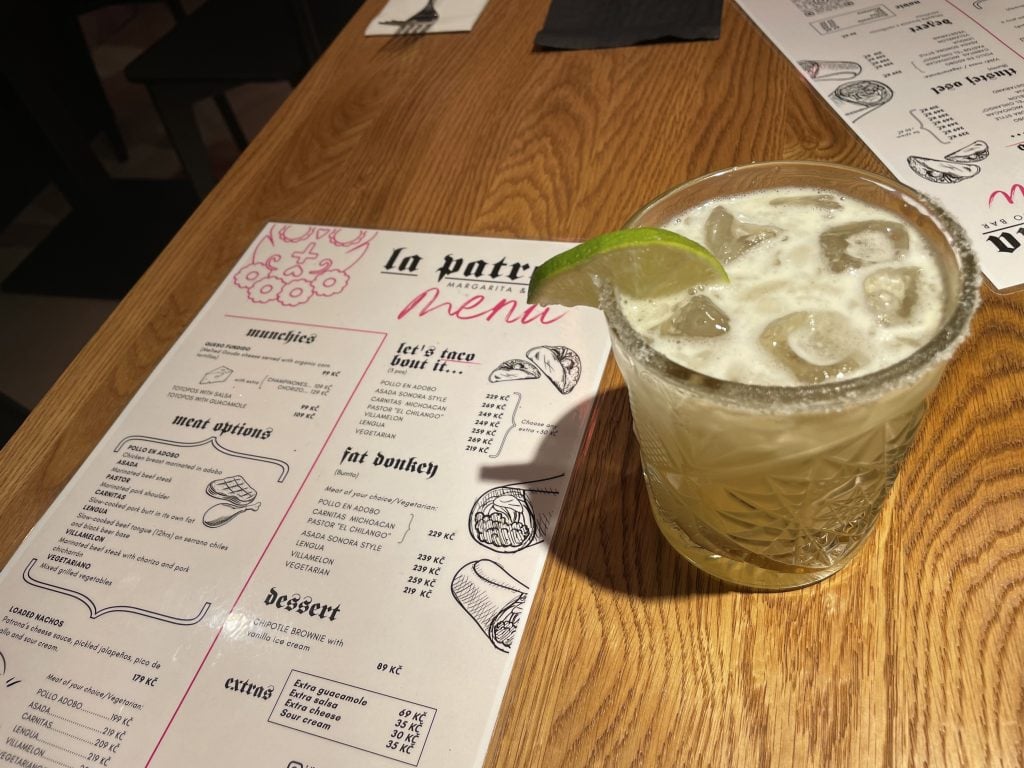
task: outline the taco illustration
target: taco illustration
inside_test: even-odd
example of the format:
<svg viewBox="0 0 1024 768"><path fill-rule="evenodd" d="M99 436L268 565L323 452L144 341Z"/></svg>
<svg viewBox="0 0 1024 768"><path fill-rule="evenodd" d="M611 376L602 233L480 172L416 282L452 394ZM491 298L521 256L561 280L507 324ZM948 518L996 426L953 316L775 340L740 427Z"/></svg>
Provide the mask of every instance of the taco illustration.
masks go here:
<svg viewBox="0 0 1024 768"><path fill-rule="evenodd" d="M990 150L987 143L979 140L972 143L945 156L945 159L952 162L965 163L974 163L979 162L985 159L989 156Z"/></svg>
<svg viewBox="0 0 1024 768"><path fill-rule="evenodd" d="M512 380L536 379L541 377L541 371L532 363L526 360L518 359L511 359L503 362L490 373L488 380L493 383Z"/></svg>
<svg viewBox="0 0 1024 768"><path fill-rule="evenodd" d="M555 386L563 395L572 391L579 381L581 374L581 361L577 353L570 348L562 346L538 346L527 351L526 356Z"/></svg>
<svg viewBox="0 0 1024 768"><path fill-rule="evenodd" d="M981 171L980 166L969 163L951 162L916 156L909 156L907 160L908 164L913 171L926 180L938 183L957 183L975 176Z"/></svg>

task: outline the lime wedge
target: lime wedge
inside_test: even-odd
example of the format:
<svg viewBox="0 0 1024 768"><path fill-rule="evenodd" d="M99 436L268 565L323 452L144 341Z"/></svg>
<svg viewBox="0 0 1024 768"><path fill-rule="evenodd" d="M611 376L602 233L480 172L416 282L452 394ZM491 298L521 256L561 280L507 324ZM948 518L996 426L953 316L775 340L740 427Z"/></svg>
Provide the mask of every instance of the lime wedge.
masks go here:
<svg viewBox="0 0 1024 768"><path fill-rule="evenodd" d="M676 293L699 284L729 282L722 264L703 246L674 232L656 228L634 228L602 234L555 256L540 265L532 275L528 292L528 302L532 304L573 306L580 305L599 307L601 286L609 284L633 298L649 298Z"/></svg>

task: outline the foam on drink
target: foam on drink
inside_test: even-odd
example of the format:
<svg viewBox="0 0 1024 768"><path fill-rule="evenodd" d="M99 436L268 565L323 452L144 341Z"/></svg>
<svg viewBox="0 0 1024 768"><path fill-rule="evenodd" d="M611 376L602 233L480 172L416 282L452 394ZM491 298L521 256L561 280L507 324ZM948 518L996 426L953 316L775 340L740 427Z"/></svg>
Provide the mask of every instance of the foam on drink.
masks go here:
<svg viewBox="0 0 1024 768"><path fill-rule="evenodd" d="M890 213L855 199L813 189L782 188L713 200L663 225L707 246L724 263L731 283L700 287L679 295L640 301L622 296L620 306L625 317L657 351L682 365L713 377L750 384L797 385L839 380L878 370L905 358L928 341L942 324L945 298L939 267L920 234Z"/></svg>

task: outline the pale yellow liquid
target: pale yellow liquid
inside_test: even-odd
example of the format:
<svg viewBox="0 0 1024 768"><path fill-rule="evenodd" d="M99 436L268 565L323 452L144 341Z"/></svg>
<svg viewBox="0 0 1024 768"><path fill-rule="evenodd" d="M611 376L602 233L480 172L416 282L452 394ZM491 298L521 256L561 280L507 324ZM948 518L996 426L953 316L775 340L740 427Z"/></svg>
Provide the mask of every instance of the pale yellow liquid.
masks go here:
<svg viewBox="0 0 1024 768"><path fill-rule="evenodd" d="M619 359L626 378L654 515L659 527L674 548L705 571L737 585L774 589L795 587L821 580L841 568L862 544L874 526L886 494L923 413L925 396L933 388L938 372L885 399L822 415L756 412L727 408L697 396L681 393L672 385L630 367Z"/></svg>
<svg viewBox="0 0 1024 768"><path fill-rule="evenodd" d="M646 366L643 359L613 334L615 354L627 384L655 519L670 544L700 568L724 580L753 588L787 589L819 581L840 569L864 543L874 524L923 413L924 401L941 374L941 364L874 397L809 408L791 405L765 409L722 400L709 393L686 387ZM751 343L742 343L734 350L718 356L719 369L737 371L736 379L745 380L741 368L767 365L757 357ZM688 343L647 338L650 344L682 364L701 370L683 351L689 346L700 351L718 341ZM638 312L626 302L620 307L635 329L646 333L650 307ZM769 301L770 313L752 320L755 327L793 308ZM825 307L844 306L826 280L821 302ZM935 329L916 328L920 346ZM790 384L784 372L766 384ZM796 291L800 302L817 301ZM740 282L757 279L757 268ZM702 232L683 232L700 241ZM744 291L748 286L741 284L725 289ZM913 350L913 346L895 353L901 357ZM731 276L743 271L727 265ZM742 301L731 312L743 312ZM937 310L934 325L942 318Z"/></svg>

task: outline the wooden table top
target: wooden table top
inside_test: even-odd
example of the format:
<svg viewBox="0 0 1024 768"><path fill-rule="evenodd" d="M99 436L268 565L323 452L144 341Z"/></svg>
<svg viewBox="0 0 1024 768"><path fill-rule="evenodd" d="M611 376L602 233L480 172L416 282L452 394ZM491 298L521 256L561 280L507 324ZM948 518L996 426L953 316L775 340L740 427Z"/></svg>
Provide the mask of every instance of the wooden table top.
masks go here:
<svg viewBox="0 0 1024 768"><path fill-rule="evenodd" d="M595 426L574 475L487 757L486 766L767 765L789 766L1024 765L1024 343L1024 294L998 295L986 288L972 337L953 362L931 405L874 536L852 565L821 585L778 595L732 591L691 568L663 542L650 515L622 379L610 361L593 417ZM491 1L472 33L386 39L361 34L384 0L370 0L0 453L0 563L6 560L268 219L501 237L578 240L618 226L642 203L680 180L756 159L819 159L886 171L731 0L725 2L721 40L578 52L537 51L532 40L544 21L548 0Z"/></svg>

